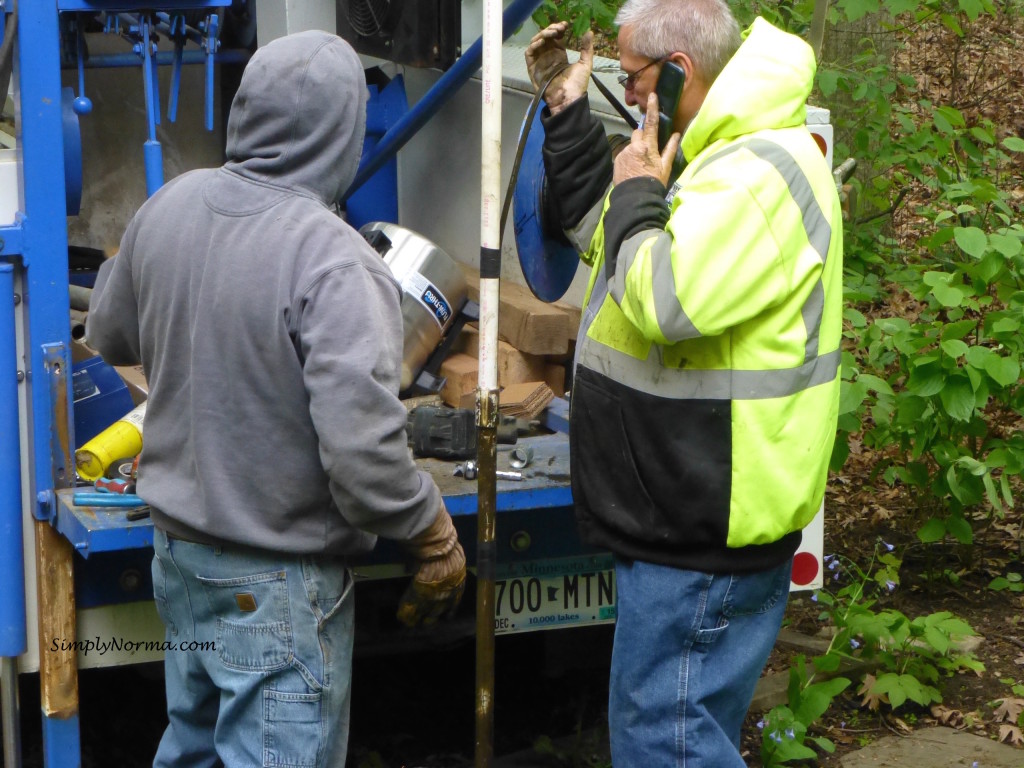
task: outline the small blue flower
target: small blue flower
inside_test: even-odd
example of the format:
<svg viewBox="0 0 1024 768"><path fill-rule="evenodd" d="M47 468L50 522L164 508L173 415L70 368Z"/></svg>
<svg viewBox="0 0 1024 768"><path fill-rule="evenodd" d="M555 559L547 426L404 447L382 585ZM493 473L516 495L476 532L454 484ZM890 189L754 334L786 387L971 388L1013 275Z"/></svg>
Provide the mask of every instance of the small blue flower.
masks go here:
<svg viewBox="0 0 1024 768"><path fill-rule="evenodd" d="M782 743L782 738L777 731L773 731L770 735L770 738L777 743Z"/></svg>
<svg viewBox="0 0 1024 768"><path fill-rule="evenodd" d="M896 587L896 583L888 579L885 583L887 589L890 593L894 591Z"/></svg>
<svg viewBox="0 0 1024 768"><path fill-rule="evenodd" d="M817 593L813 593L811 596L810 600L813 602L817 602L818 601L818 597Z"/></svg>
<svg viewBox="0 0 1024 768"><path fill-rule="evenodd" d="M860 647L860 644L856 639L852 638L849 640L851 648L856 649Z"/></svg>
<svg viewBox="0 0 1024 768"><path fill-rule="evenodd" d="M828 564L829 569L834 571L835 570L839 567L839 563L838 559L832 559Z"/></svg>
<svg viewBox="0 0 1024 768"><path fill-rule="evenodd" d="M756 724L757 728L759 729L763 729L765 725L766 724L764 719L760 719Z"/></svg>
<svg viewBox="0 0 1024 768"><path fill-rule="evenodd" d="M840 723L840 727L841 729L845 729L846 725L846 721L841 721Z"/></svg>
<svg viewBox="0 0 1024 768"><path fill-rule="evenodd" d="M795 738L795 733L793 728L791 727L790 727L786 729L785 734L786 738L791 739L791 740Z"/></svg>
<svg viewBox="0 0 1024 768"><path fill-rule="evenodd" d="M979 762L977 761L973 761L971 767L972 768L979 768Z"/></svg>
<svg viewBox="0 0 1024 768"><path fill-rule="evenodd" d="M895 545L882 541L882 544L886 547L887 551L893 551Z"/></svg>

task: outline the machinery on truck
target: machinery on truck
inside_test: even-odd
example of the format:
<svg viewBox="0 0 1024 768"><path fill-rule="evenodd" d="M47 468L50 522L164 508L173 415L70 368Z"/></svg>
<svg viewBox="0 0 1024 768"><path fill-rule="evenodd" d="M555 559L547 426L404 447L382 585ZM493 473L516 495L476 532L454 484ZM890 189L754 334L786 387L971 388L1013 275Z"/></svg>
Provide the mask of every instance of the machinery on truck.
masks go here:
<svg viewBox="0 0 1024 768"><path fill-rule="evenodd" d="M117 506L81 495L80 479L130 480L133 445L109 447L99 474L76 472L76 453L146 401L146 380L139 369L111 369L81 342L83 312L97 261L113 251L132 212L166 180L193 167L220 165L227 105L252 49L278 36L308 28L333 29L351 41L363 57L371 96L363 161L343 213L378 248L403 285L407 395L437 399L450 379L440 368L449 354L473 357L461 330L474 321L474 271L479 251L480 0L308 0L302 3L248 0L164 0L156 5L120 0L0 0L0 50L13 74L5 113L11 126L0 130L0 299L0 647L4 747L7 764L17 765L17 676L39 670L46 765L79 764L77 669L156 661L161 657L164 632L151 599L152 526L139 500ZM497 490L497 564L493 621L497 635L615 621L614 573L610 555L585 547L576 536L569 480L566 380L554 378L551 399L499 454ZM515 178L511 216L502 241L502 278L517 322L555 301L565 319L578 312L586 277L548 219L539 134L529 108L534 96L522 58L529 31L513 34L538 6L538 0L513 0L503 15L502 179ZM372 559L358 565L360 599L358 641L382 647L400 640L392 612L405 575L399 553L382 542ZM451 441L456 418L446 418L446 431L418 461L435 476L473 566L478 487L464 458L437 451L437 442ZM821 586L821 514L807 531L794 570L794 589ZM535 345L514 359L569 369L573 328L550 346L540 345L541 331L524 333ZM628 132L617 107L595 86L590 99L610 134ZM809 124L830 156L831 131L826 110L810 109ZM473 634L473 599L467 598L447 633ZM437 425L411 417L409 427L428 431ZM450 405L466 405L460 392L444 394Z"/></svg>

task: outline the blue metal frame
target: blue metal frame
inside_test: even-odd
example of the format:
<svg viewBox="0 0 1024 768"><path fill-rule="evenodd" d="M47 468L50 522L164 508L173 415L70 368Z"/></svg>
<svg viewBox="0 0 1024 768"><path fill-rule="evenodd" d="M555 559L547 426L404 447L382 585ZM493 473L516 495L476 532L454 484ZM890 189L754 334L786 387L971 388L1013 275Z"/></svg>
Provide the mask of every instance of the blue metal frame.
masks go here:
<svg viewBox="0 0 1024 768"><path fill-rule="evenodd" d="M44 2L19 3L18 74L19 78L21 174L21 264L25 302L28 399L30 404L28 422L31 469L28 496L38 500L32 512L40 519L47 519L54 513L53 494L55 479L73 471L52 448L52 437L65 431L74 439L69 408L56 409L52 398L63 396L66 403L71 403L71 375L52 377L52 372L70 371L70 327L65 314L55 309L69 306L65 196L53 192L65 186L64 154L53 149L64 145L63 129L58 16L56 5ZM45 766L74 766L80 764L80 741L78 712L65 717L51 717L42 712ZM59 410L69 417L67 424L54 424L54 413ZM53 381L63 382L62 392L52 392Z"/></svg>
<svg viewBox="0 0 1024 768"><path fill-rule="evenodd" d="M12 265L0 263L0 585L17 585L23 583L24 566L22 521L18 389L14 316L14 286ZM23 588L0 590L0 656L16 657L25 652L27 646L25 593Z"/></svg>
<svg viewBox="0 0 1024 768"><path fill-rule="evenodd" d="M54 509L44 494L53 491L55 470L68 472L70 467L52 467L49 436L55 431L49 381L46 373L46 346L54 356L55 344L66 371L70 369L70 328L62 313L53 309L68 306L66 207L64 196L52 192L63 188L65 181L63 152L53 152L54 147L63 147L63 132L58 19L55 7L42 2L19 3L19 37L24 43L18 46L21 114L20 147L22 155L21 250L27 320L27 378L30 388L30 417L29 432L32 437L32 486L27 490L39 500L34 513L38 519L50 519ZM71 402L70 376L67 376L65 397Z"/></svg>
<svg viewBox="0 0 1024 768"><path fill-rule="evenodd" d="M225 3L224 0L160 0L156 3L147 4L138 2L138 0L57 0L57 9L62 12L67 11L133 11L141 9L150 9L158 5L160 10L180 10L222 7L230 3ZM42 2L42 0L35 0L35 2Z"/></svg>
<svg viewBox="0 0 1024 768"><path fill-rule="evenodd" d="M348 199L346 209L348 222L357 229L372 221L398 222L398 193L397 158L392 156L365 184ZM365 135L361 158L363 161L373 153L378 142L408 111L408 106L403 77L399 74L382 89L372 84L368 86L370 96L367 106Z"/></svg>

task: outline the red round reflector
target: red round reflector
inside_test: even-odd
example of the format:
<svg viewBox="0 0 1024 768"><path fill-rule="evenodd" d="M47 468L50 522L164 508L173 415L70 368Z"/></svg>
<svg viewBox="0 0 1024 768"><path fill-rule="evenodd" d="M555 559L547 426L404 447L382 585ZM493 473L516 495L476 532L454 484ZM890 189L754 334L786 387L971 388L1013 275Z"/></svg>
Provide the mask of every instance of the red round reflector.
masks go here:
<svg viewBox="0 0 1024 768"><path fill-rule="evenodd" d="M828 149L826 142L823 136L817 133L812 132L812 136L814 140L818 146L823 156L827 157Z"/></svg>
<svg viewBox="0 0 1024 768"><path fill-rule="evenodd" d="M799 586L807 585L814 581L819 572L819 563L817 557L809 552L799 552L795 555L793 563L791 579L793 583Z"/></svg>

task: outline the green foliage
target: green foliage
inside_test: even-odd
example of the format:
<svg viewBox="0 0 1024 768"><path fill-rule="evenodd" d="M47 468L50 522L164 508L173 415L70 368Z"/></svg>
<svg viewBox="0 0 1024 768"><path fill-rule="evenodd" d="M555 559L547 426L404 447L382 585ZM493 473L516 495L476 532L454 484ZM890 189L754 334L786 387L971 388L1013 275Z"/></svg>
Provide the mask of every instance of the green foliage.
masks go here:
<svg viewBox="0 0 1024 768"><path fill-rule="evenodd" d="M867 41L852 62L823 62L818 71L819 102L838 100L850 107L833 112L833 122L851 137L849 146L836 146L836 156L870 157L875 167L871 177L857 181L861 210L845 227L846 301L840 425L832 467L840 470L848 455L851 435L881 458L876 470L888 484L909 487L923 512L917 536L926 544L950 539L971 546L977 517L1002 517L1014 504L1014 484L1024 470L1024 438L1019 427L1024 408L1021 368L1024 357L1024 233L1019 206L1003 183L1013 156L1024 151L1024 140L1013 136L1000 138L998 126L983 118L971 118L955 104L933 104L921 95L913 79L899 73ZM997 13L988 0L931 0L917 4L898 0L845 0L833 4L832 13L852 22L867 13L883 12L904 28L926 22L941 24L960 40L981 15ZM910 190L923 202L912 211L916 233L898 243L890 233L890 213ZM888 296L903 296L888 316L878 312Z"/></svg>
<svg viewBox="0 0 1024 768"><path fill-rule="evenodd" d="M808 745L808 741L823 752L832 753L835 748L834 743L823 736L808 735L808 728L826 712L835 698L850 685L850 680L843 677L835 677L824 682L812 683L808 677L804 656L798 656L790 670L788 694L788 706L777 706L758 724L762 731L762 761L766 767L786 764L794 760L814 759L818 754Z"/></svg>
<svg viewBox="0 0 1024 768"><path fill-rule="evenodd" d="M813 672L809 674L803 656L791 667L787 706L774 707L762 722L762 763L768 768L818 756L812 746L829 753L835 748L829 739L810 734L811 726L828 710L835 698L850 686L850 679L836 675L852 662L871 662L877 674L865 678L860 692L869 699L899 709L909 701L925 707L942 700L937 684L940 678L961 669L980 671L984 668L972 654L958 650L956 643L958 639L976 634L970 625L945 610L913 619L894 609L876 610L879 597L898 589L901 562L892 545L877 541L869 567L862 569L850 560L836 555L825 556L831 589L822 589L814 597L823 608L820 618L829 621L835 632L826 652L812 660Z"/></svg>
<svg viewBox="0 0 1024 768"><path fill-rule="evenodd" d="M995 591L1009 590L1011 592L1017 593L1024 592L1024 579L1020 573L1010 572L1004 577L998 577L990 581L989 588Z"/></svg>
<svg viewBox="0 0 1024 768"><path fill-rule="evenodd" d="M614 18L623 0L559 0L544 0L532 16L533 20L542 28L554 22L567 20L571 22L571 37L577 39L589 29L593 28L601 31L610 36L615 35Z"/></svg>

